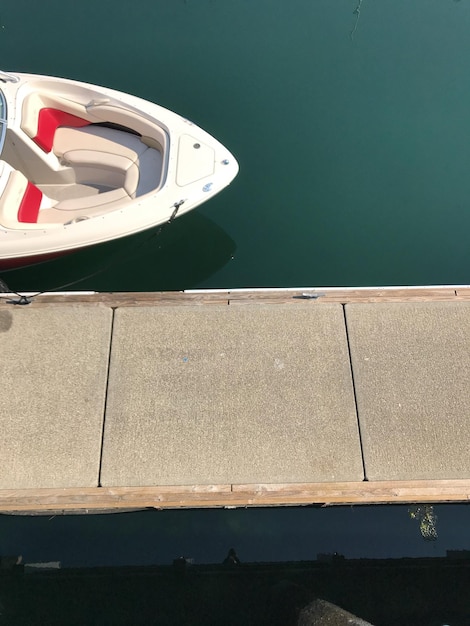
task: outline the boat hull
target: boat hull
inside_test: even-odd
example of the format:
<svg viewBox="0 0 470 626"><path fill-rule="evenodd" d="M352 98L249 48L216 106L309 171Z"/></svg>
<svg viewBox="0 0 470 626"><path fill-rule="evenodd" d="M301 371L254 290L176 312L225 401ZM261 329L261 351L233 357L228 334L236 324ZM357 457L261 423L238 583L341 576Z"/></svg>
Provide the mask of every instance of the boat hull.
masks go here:
<svg viewBox="0 0 470 626"><path fill-rule="evenodd" d="M9 269L44 262L72 251L131 235L166 223L206 202L230 184L238 172L238 163L231 153L211 135L179 115L148 101L110 89L76 81L29 74L6 74L0 73L7 124L2 127L4 144L0 164L0 269Z"/></svg>
<svg viewBox="0 0 470 626"><path fill-rule="evenodd" d="M73 254L76 250L64 250L59 252L39 255L33 255L26 257L20 257L5 259L0 259L0 271L9 271L17 269L21 269L51 261Z"/></svg>

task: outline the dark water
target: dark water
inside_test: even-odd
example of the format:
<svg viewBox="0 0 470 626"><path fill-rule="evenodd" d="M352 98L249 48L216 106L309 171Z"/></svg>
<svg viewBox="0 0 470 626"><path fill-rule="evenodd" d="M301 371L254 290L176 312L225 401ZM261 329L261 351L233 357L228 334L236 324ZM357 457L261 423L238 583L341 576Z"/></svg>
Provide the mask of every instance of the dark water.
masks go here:
<svg viewBox="0 0 470 626"><path fill-rule="evenodd" d="M470 210L468 197L470 79L467 62L470 54L470 2L466 0L363 0L354 36L356 0L136 0L83 0L79 7L59 0L4 0L1 10L0 50L3 68L71 77L124 90L155 101L195 121L225 143L240 161L240 174L232 186L192 216L183 217L165 241L147 240L137 255L129 253L129 241L110 247L118 259L103 273L80 283L77 287L104 290L150 290L205 287L377 285L468 283ZM111 254L107 247L36 269L12 273L8 278L14 288L43 289L77 279L105 265Z"/></svg>
<svg viewBox="0 0 470 626"><path fill-rule="evenodd" d="M3 69L65 76L116 88L153 100L193 120L224 142L240 161L240 175L230 187L200 210L177 220L157 238L144 234L34 268L3 274L12 289L45 290L101 272L74 284L78 289L148 291L167 289L224 287L451 284L469 283L470 172L470 0L362 0L357 22L357 0L88 0L76 4L57 0L3 0L0 9L0 50ZM234 542L245 560L313 559L317 552L339 551L351 556L444 555L446 549L469 548L469 509L463 506L440 506L438 541L425 543L404 507L183 512L145 512L121 516L26 519L0 518L0 553L24 553L26 560L62 560L64 564L168 562L182 552L200 562L218 562Z"/></svg>
<svg viewBox="0 0 470 626"><path fill-rule="evenodd" d="M420 533L418 523L410 518L408 507L403 505L318 508L314 507L265 509L153 511L99 515L20 517L0 516L0 554L23 555L23 562L61 561L63 567L171 564L174 558L184 555L197 563L222 563L230 547L234 545L242 562L254 562L315 560L318 554L340 553L349 559L370 558L392 559L404 557L445 557L448 550L469 550L470 507L463 505L440 505L433 507L437 518L437 540L425 541Z"/></svg>

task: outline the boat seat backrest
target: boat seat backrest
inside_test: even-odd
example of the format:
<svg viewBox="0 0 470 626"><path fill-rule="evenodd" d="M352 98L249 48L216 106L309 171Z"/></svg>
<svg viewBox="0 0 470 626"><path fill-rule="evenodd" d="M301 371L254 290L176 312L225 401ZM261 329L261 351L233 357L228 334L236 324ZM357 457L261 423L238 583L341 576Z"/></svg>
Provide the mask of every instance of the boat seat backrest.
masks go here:
<svg viewBox="0 0 470 626"><path fill-rule="evenodd" d="M22 106L21 129L46 152L50 151L53 142L56 129L61 125L76 126L92 123L97 120L88 113L85 106L71 100L66 99L54 94L40 93L32 93L25 98Z"/></svg>
<svg viewBox="0 0 470 626"><path fill-rule="evenodd" d="M139 154L146 150L147 146L141 142L139 136L119 130L102 126L93 125L82 128L68 128L64 127L57 130L53 147L53 151L58 157L62 157L65 153L73 149L82 150L93 150L101 152L104 154L118 154L128 158L132 161L135 161Z"/></svg>
<svg viewBox="0 0 470 626"><path fill-rule="evenodd" d="M140 115L129 110L121 108L115 105L99 105L86 107L88 113L96 121L109 122L130 128L141 136L141 141L149 147L153 148L165 154L168 147L168 138L166 133L160 126Z"/></svg>
<svg viewBox="0 0 470 626"><path fill-rule="evenodd" d="M43 199L43 193L34 185L19 171L9 167L10 170L7 182L0 197L0 224L7 228L21 228L21 224L36 223Z"/></svg>

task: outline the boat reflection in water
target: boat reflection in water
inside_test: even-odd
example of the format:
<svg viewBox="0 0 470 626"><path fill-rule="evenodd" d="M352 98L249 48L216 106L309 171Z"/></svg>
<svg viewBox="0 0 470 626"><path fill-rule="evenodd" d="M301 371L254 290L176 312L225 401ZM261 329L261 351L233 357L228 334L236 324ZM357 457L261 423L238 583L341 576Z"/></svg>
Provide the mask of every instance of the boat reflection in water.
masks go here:
<svg viewBox="0 0 470 626"><path fill-rule="evenodd" d="M68 289L104 291L153 291L180 290L195 287L226 265L234 257L236 245L229 235L213 221L195 210L185 215L162 229L158 228L126 238L79 251L56 260L29 267L9 271L0 274L10 288L19 291L52 290L73 283Z"/></svg>

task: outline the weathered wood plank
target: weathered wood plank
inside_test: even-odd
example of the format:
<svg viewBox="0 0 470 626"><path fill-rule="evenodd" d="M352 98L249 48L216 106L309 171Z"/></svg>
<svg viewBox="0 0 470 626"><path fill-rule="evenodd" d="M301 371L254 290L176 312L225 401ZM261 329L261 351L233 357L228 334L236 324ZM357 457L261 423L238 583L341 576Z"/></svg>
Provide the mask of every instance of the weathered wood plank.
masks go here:
<svg viewBox="0 0 470 626"><path fill-rule="evenodd" d="M438 500L456 497L465 501L470 498L470 480L463 479L461 480L427 480L405 481L375 481L332 483L325 483L245 485L232 485L233 492L239 495L243 494L247 498L288 498L299 498L306 499L314 497L317 502L325 501L336 502L342 502L346 496L351 502L364 503L388 501L389 497L393 501L412 502L425 500L429 498Z"/></svg>
<svg viewBox="0 0 470 626"><path fill-rule="evenodd" d="M338 483L239 485L199 485L189 486L97 488L74 489L0 490L0 512L25 511L44 512L62 510L92 511L97 510L121 510L133 508L185 508L289 506L312 504L326 505L355 504L465 502L470 500L470 480L391 481Z"/></svg>
<svg viewBox="0 0 470 626"><path fill-rule="evenodd" d="M113 307L136 306L155 306L176 305L221 304L228 304L228 293L215 293L199 294L180 292L138 292L118 293L50 294L38 295L32 299L33 306L41 306L59 304L79 304L104 305ZM17 299L17 296L1 296L0 301L0 306L12 306L7 301L11 299Z"/></svg>
<svg viewBox="0 0 470 626"><path fill-rule="evenodd" d="M263 304L293 304L308 301L308 295L312 296L312 302L337 302L341 303L362 302L387 302L402 301L400 302L451 300L457 299L456 290L452 288L438 288L386 289L328 289L324 290L320 288L295 291L263 292L232 292L229 296L230 305ZM466 299L470 297L470 293L461 293L458 299Z"/></svg>
<svg viewBox="0 0 470 626"><path fill-rule="evenodd" d="M470 300L470 288L438 287L440 288L389 288L325 289L319 288L292 290L243 291L197 292L145 292L44 294L33 298L34 306L47 306L57 304L77 304L102 305L118 307L182 305L203 305L220 304L243 305L284 304L293 305L309 301L311 296L312 303L333 302L339 303L368 302L392 302L396 301L407 302L430 301ZM18 297L1 294L0 307L11 306L7 301Z"/></svg>

